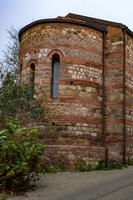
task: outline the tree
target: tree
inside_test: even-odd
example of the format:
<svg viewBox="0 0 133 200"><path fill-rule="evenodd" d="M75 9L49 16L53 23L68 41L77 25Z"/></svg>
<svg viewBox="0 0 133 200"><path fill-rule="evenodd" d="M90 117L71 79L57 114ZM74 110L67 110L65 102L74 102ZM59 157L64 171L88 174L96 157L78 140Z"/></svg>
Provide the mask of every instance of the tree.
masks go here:
<svg viewBox="0 0 133 200"><path fill-rule="evenodd" d="M4 50L4 57L3 64L7 70L9 73L9 71L12 72L17 73L19 64L19 43L18 30L13 27L12 26L10 30L8 30L9 40L9 42L6 47L6 50Z"/></svg>
<svg viewBox="0 0 133 200"><path fill-rule="evenodd" d="M2 84L3 76L4 75L3 72L3 64L4 63L0 62L0 86Z"/></svg>
<svg viewBox="0 0 133 200"><path fill-rule="evenodd" d="M19 46L18 31L12 27L8 32L10 40L9 44L8 44L6 49L4 52L4 59L0 64L0 124L3 128L6 120L10 118L15 118L19 119L22 123L26 122L26 123L31 121L38 122L36 121L42 122L46 122L48 119L49 108L46 102L46 97L44 102L42 99L43 97L39 98L41 99L34 98L35 91L33 89L30 85L19 85L17 79L18 81L18 75L19 55L18 57L19 51Z"/></svg>
<svg viewBox="0 0 133 200"><path fill-rule="evenodd" d="M40 143L40 134L34 129L21 128L20 123L27 126L28 123L32 124L39 123L43 123L48 121L49 108L43 95L40 99L34 96L35 92L33 88L29 85L19 85L17 79L18 73L19 57L18 59L19 46L18 33L13 27L9 32L10 41L4 53L4 60L0 62L0 159L0 191L16 192L29 189L31 182L37 180L40 174L44 172L44 145Z"/></svg>
<svg viewBox="0 0 133 200"><path fill-rule="evenodd" d="M47 102L42 100L42 97L39 99L34 98L34 92L32 87L28 85L19 85L14 81L14 77L12 73L8 73L4 79L0 88L0 117L1 127L5 127L4 126L6 122L9 118L15 119L16 118L24 124L27 124L32 122L34 123L36 122L43 123L48 121L49 109Z"/></svg>
<svg viewBox="0 0 133 200"><path fill-rule="evenodd" d="M1 84L4 79L8 73L10 73L14 75L14 81L18 80L19 73L17 72L19 72L18 68L19 64L19 43L18 30L13 27L11 27L9 31L8 29L9 42L6 46L5 50L3 52L4 58L2 59L0 59L0 87L1 85Z"/></svg>

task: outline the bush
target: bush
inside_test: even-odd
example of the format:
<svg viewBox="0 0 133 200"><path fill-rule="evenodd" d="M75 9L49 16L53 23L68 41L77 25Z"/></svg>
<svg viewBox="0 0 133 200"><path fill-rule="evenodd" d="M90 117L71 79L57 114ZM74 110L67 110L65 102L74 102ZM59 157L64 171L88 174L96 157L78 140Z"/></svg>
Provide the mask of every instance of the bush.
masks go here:
<svg viewBox="0 0 133 200"><path fill-rule="evenodd" d="M107 167L105 165L105 161L104 160L100 160L95 168L97 170L109 170L118 169L122 169L123 166L122 163L115 161L109 161Z"/></svg>
<svg viewBox="0 0 133 200"><path fill-rule="evenodd" d="M128 159L127 165L132 166L133 166L133 159Z"/></svg>
<svg viewBox="0 0 133 200"><path fill-rule="evenodd" d="M53 165L45 165L45 173L51 173L54 174L52 173L62 172L63 171L60 167L59 165L55 164Z"/></svg>
<svg viewBox="0 0 133 200"><path fill-rule="evenodd" d="M105 169L105 164L104 160L99 160L97 166L96 164L95 170L101 170Z"/></svg>
<svg viewBox="0 0 133 200"><path fill-rule="evenodd" d="M66 171L67 167L68 169L68 164L69 162L67 158L65 156L61 155L57 157L54 156L54 155L49 159L51 160L47 159L45 161L45 172L48 173L54 173Z"/></svg>
<svg viewBox="0 0 133 200"><path fill-rule="evenodd" d="M80 159L81 160L77 160L76 165L76 169L80 172L91 171L92 170L92 166L91 165L86 163L85 161Z"/></svg>
<svg viewBox="0 0 133 200"><path fill-rule="evenodd" d="M114 161L108 164L108 169L122 169L123 165L123 164L119 162Z"/></svg>
<svg viewBox="0 0 133 200"><path fill-rule="evenodd" d="M12 192L16 192L25 191L29 189L31 185L31 184L35 183L35 181L39 179L41 173L44 173L44 161L43 157L44 151L44 145L39 142L37 129L33 129L21 128L20 125L10 122L7 124L7 128L0 131L0 191Z"/></svg>
<svg viewBox="0 0 133 200"><path fill-rule="evenodd" d="M0 194L0 200L6 200L7 199L5 194Z"/></svg>

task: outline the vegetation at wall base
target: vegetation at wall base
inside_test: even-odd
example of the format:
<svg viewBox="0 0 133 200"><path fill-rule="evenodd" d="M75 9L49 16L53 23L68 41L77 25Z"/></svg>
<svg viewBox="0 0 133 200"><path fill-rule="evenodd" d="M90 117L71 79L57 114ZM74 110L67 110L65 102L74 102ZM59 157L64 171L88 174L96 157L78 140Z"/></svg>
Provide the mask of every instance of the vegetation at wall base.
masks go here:
<svg viewBox="0 0 133 200"><path fill-rule="evenodd" d="M5 194L4 193L0 193L0 200L6 200L7 198Z"/></svg>
<svg viewBox="0 0 133 200"><path fill-rule="evenodd" d="M69 161L68 160L65 156L61 155L55 158L53 154L53 158L52 158L49 160L46 159L45 162L45 173L52 173L63 172L67 170L69 165Z"/></svg>
<svg viewBox="0 0 133 200"><path fill-rule="evenodd" d="M105 161L103 160L99 160L97 166L96 164L95 170L102 170L106 168L105 165Z"/></svg>
<svg viewBox="0 0 133 200"><path fill-rule="evenodd" d="M105 161L104 160L100 160L97 165L96 164L95 170L109 170L118 169L122 169L123 168L123 164L119 162L113 161L108 162L107 168L105 165Z"/></svg>
<svg viewBox="0 0 133 200"><path fill-rule="evenodd" d="M105 161L103 160L99 160L97 165L95 167L90 165L91 164L87 164L84 160L80 159L78 161L77 159L76 166L76 171L83 172L85 172L95 170L111 170L118 169L122 169L123 165L122 163L114 161L109 162L107 166L105 166Z"/></svg>
<svg viewBox="0 0 133 200"><path fill-rule="evenodd" d="M129 166L133 166L133 159L128 159L127 164Z"/></svg>
<svg viewBox="0 0 133 200"><path fill-rule="evenodd" d="M61 172L63 171L61 167L56 164L52 165L45 165L45 173L52 173L50 174Z"/></svg>
<svg viewBox="0 0 133 200"><path fill-rule="evenodd" d="M76 166L76 170L80 172L92 171L93 169L91 165L86 163L84 160L80 159L78 161L77 159Z"/></svg>
<svg viewBox="0 0 133 200"><path fill-rule="evenodd" d="M6 128L0 131L0 192L14 193L28 190L31 186L33 184L40 178L40 175L44 173L44 145L39 142L37 129L29 129L21 127L17 124L10 122L9 121L6 127Z"/></svg>

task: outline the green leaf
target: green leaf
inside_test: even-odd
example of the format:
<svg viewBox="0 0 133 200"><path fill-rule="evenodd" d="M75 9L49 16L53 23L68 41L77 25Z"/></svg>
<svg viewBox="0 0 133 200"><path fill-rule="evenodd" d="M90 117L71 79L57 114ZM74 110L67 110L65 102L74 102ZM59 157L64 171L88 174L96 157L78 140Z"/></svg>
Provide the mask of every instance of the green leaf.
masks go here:
<svg viewBox="0 0 133 200"><path fill-rule="evenodd" d="M15 175L14 169L13 171L12 169L7 173L7 177L11 177Z"/></svg>

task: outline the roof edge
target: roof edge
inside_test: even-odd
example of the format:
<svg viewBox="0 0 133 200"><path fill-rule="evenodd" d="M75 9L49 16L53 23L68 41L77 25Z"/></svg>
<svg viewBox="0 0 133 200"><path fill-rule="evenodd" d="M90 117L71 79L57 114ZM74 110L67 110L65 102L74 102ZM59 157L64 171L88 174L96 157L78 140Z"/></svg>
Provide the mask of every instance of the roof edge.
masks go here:
<svg viewBox="0 0 133 200"><path fill-rule="evenodd" d="M90 21L96 24L108 26L111 26L120 28L126 30L126 31L129 35L133 37L133 31L132 31L125 25L121 23L110 21L96 18L85 16L84 16L77 14L71 13L69 13L65 16L70 18L73 19L81 19L79 20L90 22Z"/></svg>
<svg viewBox="0 0 133 200"><path fill-rule="evenodd" d="M81 15L72 13L69 13L65 16L68 17L69 17L73 19L79 19L83 21L90 22L90 21L97 24L103 24L107 26L110 26L108 25L112 26L122 28L126 25L124 25L121 23L110 21L102 19L91 17Z"/></svg>
<svg viewBox="0 0 133 200"><path fill-rule="evenodd" d="M21 29L20 30L18 36L19 34L19 41L21 41L21 37L24 32L30 28L34 26L39 24L50 23L55 23L53 22L60 23L65 23L76 24L81 26L85 26L93 28L103 32L106 31L106 26L100 26L97 24L90 23L83 21L74 19L59 17L57 18L45 19L41 19L33 22L25 26Z"/></svg>
<svg viewBox="0 0 133 200"><path fill-rule="evenodd" d="M30 28L34 26L39 24L50 23L62 23L77 24L77 25L90 27L100 31L105 32L107 31L107 27L110 26L117 27L126 30L126 31L129 35L133 37L133 32L126 26L121 23L114 22L101 19L90 17L80 15L72 13L70 13L65 16L66 17L61 17L46 19L41 19L33 22L27 25L21 29L20 28L19 35L19 41L21 41L21 37L24 32Z"/></svg>

